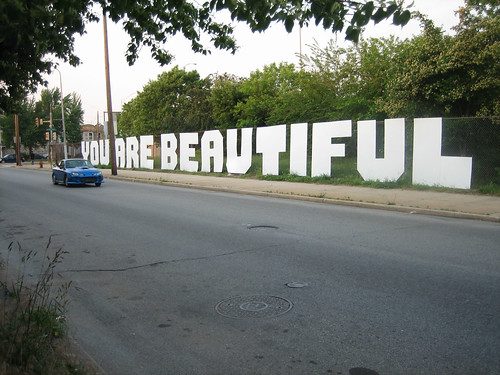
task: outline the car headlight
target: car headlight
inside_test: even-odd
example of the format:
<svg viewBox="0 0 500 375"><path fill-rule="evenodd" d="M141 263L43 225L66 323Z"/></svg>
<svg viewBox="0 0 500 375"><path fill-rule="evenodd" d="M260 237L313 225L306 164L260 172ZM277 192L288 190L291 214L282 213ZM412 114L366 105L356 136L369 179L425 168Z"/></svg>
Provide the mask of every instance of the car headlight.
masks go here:
<svg viewBox="0 0 500 375"><path fill-rule="evenodd" d="M78 177L82 176L83 175L77 172L73 172L72 171L71 176Z"/></svg>
<svg viewBox="0 0 500 375"><path fill-rule="evenodd" d="M100 176L103 174L100 172L96 172L98 173L94 173L94 176Z"/></svg>

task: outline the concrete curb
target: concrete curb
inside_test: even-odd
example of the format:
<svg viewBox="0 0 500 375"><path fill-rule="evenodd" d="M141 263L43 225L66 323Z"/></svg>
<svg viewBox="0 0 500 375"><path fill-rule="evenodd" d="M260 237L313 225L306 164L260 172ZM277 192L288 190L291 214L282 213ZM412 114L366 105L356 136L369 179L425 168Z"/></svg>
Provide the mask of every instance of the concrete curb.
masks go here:
<svg viewBox="0 0 500 375"><path fill-rule="evenodd" d="M298 200L326 204L332 204L355 207L384 210L412 214L429 215L433 216L484 221L496 223L500 223L500 217L489 215L439 209L424 208L412 206L386 204L356 200L352 200L336 198L328 198L275 191L267 191L249 190L238 188L233 188L192 184L174 181L168 181L156 179L105 175L105 179L111 179L132 182L196 189L209 191L242 194L267 197ZM26 169L44 172L51 172L51 168L35 168L31 167L21 167L18 169Z"/></svg>
<svg viewBox="0 0 500 375"><path fill-rule="evenodd" d="M82 346L73 335L67 335L68 344L68 348L69 352L73 354L79 361L84 367L87 371L91 371L92 374L97 375L103 375L107 373L104 370L97 362Z"/></svg>
<svg viewBox="0 0 500 375"><path fill-rule="evenodd" d="M443 217L463 219L477 220L500 223L500 218L487 215L476 214L444 210L430 209L406 206L375 203L328 198L322 198L309 196L276 192L268 192L248 190L225 188L214 186L202 186L171 181L166 181L128 177L116 176L106 176L106 178L124 181L187 188L218 192L233 193L277 198L298 200L319 203L340 205L354 207L375 209L412 214L429 215Z"/></svg>

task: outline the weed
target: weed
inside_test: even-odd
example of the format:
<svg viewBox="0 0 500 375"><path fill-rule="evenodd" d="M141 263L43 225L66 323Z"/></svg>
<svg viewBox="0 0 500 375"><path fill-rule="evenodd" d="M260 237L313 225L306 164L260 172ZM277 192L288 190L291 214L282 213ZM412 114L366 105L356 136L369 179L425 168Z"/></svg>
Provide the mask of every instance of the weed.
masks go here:
<svg viewBox="0 0 500 375"><path fill-rule="evenodd" d="M488 184L483 185L478 188L478 191L483 194L494 195L500 196L500 185L492 182L491 182Z"/></svg>
<svg viewBox="0 0 500 375"><path fill-rule="evenodd" d="M72 282L64 283L56 287L54 280L54 270L57 264L61 262L67 252L60 248L49 255L52 237L49 237L48 243L40 254L36 250L25 251L18 242L12 242L8 247L5 261L2 260L0 288L3 295L0 319L0 373L39 374L72 374L71 367L62 358L57 349L57 345L66 332L66 320L65 315L68 302L67 293ZM31 272L36 273L33 269L35 259L41 258L41 263L38 275L34 280L30 280Z"/></svg>

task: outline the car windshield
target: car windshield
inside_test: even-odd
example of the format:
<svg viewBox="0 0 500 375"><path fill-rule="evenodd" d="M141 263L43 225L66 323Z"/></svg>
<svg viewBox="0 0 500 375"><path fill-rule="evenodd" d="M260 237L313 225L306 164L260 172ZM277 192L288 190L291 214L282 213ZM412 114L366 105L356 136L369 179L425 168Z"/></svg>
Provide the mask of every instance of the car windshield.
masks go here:
<svg viewBox="0 0 500 375"><path fill-rule="evenodd" d="M67 160L66 163L66 168L70 168L89 167L93 167L93 165L87 160Z"/></svg>

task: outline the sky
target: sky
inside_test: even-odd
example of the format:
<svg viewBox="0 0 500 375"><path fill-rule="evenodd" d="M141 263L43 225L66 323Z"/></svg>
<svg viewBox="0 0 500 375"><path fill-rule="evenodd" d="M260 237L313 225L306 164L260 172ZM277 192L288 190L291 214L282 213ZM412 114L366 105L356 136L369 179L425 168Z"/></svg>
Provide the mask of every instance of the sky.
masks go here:
<svg viewBox="0 0 500 375"><path fill-rule="evenodd" d="M179 36L169 42L169 50L175 57L171 64L162 67L151 58L149 51L145 46L141 51L139 58L132 67L127 64L125 54L128 38L121 26L108 20L108 35L113 111L121 111L122 105L136 96L149 81L176 65L187 70L197 70L201 77L216 74L230 73L242 77L247 77L251 72L273 63L287 62L298 64L298 56L300 48L299 28L295 26L291 33L287 33L283 24L272 25L266 32L253 34L246 25L235 23L235 35L239 48L235 54L214 49L210 55L203 55L192 52L189 43ZM104 63L103 30L102 22L87 24L86 34L76 37L75 51L82 61L77 68L60 61L59 69L61 74L64 95L74 92L80 95L84 111L84 123L94 124L98 121L103 124L103 112L107 110ZM439 26L447 31L458 22L455 12L465 2L462 0L414 0L414 8L427 15ZM375 25L370 24L364 32L364 37L384 37L395 35L400 38L406 38L419 33L418 21L411 21L403 28L392 25L388 20ZM323 48L332 38L340 45L347 45L342 34L334 34L319 27L310 26L302 29L301 35L302 53L307 54L310 46L316 42ZM55 71L49 76L45 76L49 88L60 87L59 74Z"/></svg>

